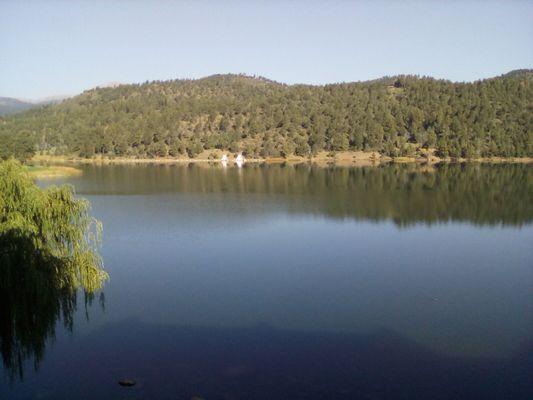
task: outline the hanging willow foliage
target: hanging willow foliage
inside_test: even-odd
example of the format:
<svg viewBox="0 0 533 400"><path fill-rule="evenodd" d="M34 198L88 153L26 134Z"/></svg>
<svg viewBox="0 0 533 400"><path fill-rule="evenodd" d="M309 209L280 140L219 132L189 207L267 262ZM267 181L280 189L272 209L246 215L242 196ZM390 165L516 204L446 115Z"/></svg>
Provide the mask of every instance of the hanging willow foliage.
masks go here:
<svg viewBox="0 0 533 400"><path fill-rule="evenodd" d="M70 288L74 290L81 287L89 294L99 289L108 276L103 269L102 261L97 251L101 235L101 223L90 217L88 213L90 206L88 200L75 198L73 188L67 185L59 187L53 186L46 189L39 188L25 172L17 161L10 160L0 163L0 236L2 236L0 253L3 265L19 264L20 256L26 260L26 268L41 269L50 269L51 284L59 288Z"/></svg>
<svg viewBox="0 0 533 400"><path fill-rule="evenodd" d="M87 214L90 206L87 200L76 198L71 186L51 187L43 190L35 184L17 161L10 160L0 163L0 349L6 369L12 373L22 375L24 359L33 358L36 368L43 355L46 339L54 336L56 322L61 318L68 328L72 327L73 313L76 307L76 292L80 287L90 299L108 278L97 250L100 242L101 224Z"/></svg>

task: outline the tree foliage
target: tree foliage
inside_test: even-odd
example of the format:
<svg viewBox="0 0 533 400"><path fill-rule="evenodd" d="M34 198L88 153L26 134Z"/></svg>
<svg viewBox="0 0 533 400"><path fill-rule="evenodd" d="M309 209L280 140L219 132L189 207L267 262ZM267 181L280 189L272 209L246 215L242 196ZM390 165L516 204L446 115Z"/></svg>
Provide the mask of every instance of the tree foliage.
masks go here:
<svg viewBox="0 0 533 400"><path fill-rule="evenodd" d="M88 215L89 203L85 200L75 198L72 188L68 186L41 189L29 177L18 162L11 160L0 163L0 350L8 370L21 372L23 360L33 355L36 362L42 357L46 338L53 335L57 318L62 317L67 325L71 325L77 289L82 288L90 299L107 278L97 251L101 225Z"/></svg>

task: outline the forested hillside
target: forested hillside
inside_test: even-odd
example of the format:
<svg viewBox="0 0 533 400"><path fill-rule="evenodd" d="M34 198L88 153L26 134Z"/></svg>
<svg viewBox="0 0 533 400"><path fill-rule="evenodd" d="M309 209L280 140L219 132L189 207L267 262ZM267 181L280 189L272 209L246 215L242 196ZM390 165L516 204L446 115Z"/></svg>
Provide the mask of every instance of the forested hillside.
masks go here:
<svg viewBox="0 0 533 400"><path fill-rule="evenodd" d="M531 70L521 70L495 78L469 83L460 83L413 76L398 76L365 82L333 84L322 86L280 84L266 79L239 75L217 75L197 80L158 81L89 90L78 96L56 104L0 119L0 158L14 155L22 159L37 151L50 154L75 154L85 158L100 154L109 156L158 157L186 155L193 157L203 150L217 148L244 152L251 156L288 156L293 154L305 156L321 151L374 150L388 156L412 156L426 148L435 148L440 157L533 157L533 74Z"/></svg>

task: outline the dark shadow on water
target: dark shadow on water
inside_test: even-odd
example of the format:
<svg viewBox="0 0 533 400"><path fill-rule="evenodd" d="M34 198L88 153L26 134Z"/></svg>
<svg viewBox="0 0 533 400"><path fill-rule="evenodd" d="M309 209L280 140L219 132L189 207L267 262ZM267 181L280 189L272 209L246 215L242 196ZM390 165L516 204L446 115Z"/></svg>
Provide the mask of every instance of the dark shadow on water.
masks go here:
<svg viewBox="0 0 533 400"><path fill-rule="evenodd" d="M184 327L149 324L130 320L119 323L105 325L83 339L63 344L47 364L46 380L41 386L53 389L49 392L37 389L41 398L83 398L114 399L118 398L189 399L194 396L210 399L529 399L533 393L530 379L533 363L533 352L531 347L513 359L502 360L467 358L452 358L437 354L393 332L383 331L367 335L348 333L319 333L285 331L263 326L244 328ZM116 383L123 378L136 380L136 386L126 389ZM58 382L68 382L61 386Z"/></svg>

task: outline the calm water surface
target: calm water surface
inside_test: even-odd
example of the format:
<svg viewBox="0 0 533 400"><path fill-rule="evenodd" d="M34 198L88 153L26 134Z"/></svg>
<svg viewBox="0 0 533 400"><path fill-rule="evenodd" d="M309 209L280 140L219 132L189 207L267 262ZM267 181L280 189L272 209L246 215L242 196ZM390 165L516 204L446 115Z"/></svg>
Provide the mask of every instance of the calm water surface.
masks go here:
<svg viewBox="0 0 533 400"><path fill-rule="evenodd" d="M200 165L141 165L137 166L82 166L84 175L66 180L92 203L92 214L104 223L102 255L111 278L102 297L86 305L80 296L70 329L56 313L49 318L57 321L55 332L32 332L19 369L4 365L0 378L0 399L190 399L193 395L208 399L471 399L533 399L533 167L519 165L418 167L406 165L369 168L317 168L305 166L247 166L240 168ZM116 382L123 377L137 381L134 388L121 388ZM46 347L31 346L32 341L44 341Z"/></svg>

